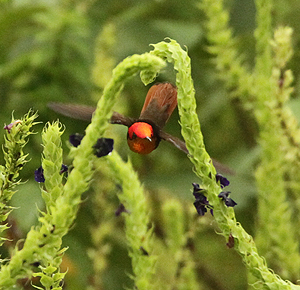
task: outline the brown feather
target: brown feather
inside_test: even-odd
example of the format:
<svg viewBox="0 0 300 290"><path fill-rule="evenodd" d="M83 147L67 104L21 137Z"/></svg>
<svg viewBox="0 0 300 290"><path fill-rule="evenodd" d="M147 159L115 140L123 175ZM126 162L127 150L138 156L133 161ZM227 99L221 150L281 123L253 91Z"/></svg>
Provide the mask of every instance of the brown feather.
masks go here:
<svg viewBox="0 0 300 290"><path fill-rule="evenodd" d="M123 115L117 112L113 112L113 114L111 118L110 123L115 124L119 124L124 125L128 127L129 127L134 123L138 120L136 120L134 119Z"/></svg>
<svg viewBox="0 0 300 290"><path fill-rule="evenodd" d="M149 90L146 97L139 119L143 120L147 120L155 124L160 128L163 128L166 123L177 105L177 91L176 87L169 83L160 83L152 86Z"/></svg>
<svg viewBox="0 0 300 290"><path fill-rule="evenodd" d="M188 149L186 147L185 142L176 137L173 136L161 130L159 132L159 137L164 140L172 144L180 150L187 154L189 154Z"/></svg>

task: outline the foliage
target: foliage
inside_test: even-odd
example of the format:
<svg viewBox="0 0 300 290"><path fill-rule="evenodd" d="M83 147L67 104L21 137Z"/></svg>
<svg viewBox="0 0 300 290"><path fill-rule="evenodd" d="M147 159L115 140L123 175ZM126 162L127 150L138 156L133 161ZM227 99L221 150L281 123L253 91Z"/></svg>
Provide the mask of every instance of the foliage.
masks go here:
<svg viewBox="0 0 300 290"><path fill-rule="evenodd" d="M199 1L144 1L135 3L130 1L66 1L46 3L0 1L0 96L2 104L0 115L3 120L9 120L11 114L25 117L7 122L3 144L3 165L1 169L1 254L0 289L26 289L31 286L40 289L117 289L124 288L161 289L296 289L300 266L299 245L299 180L298 73L298 26L297 11L300 7L298 1L255 0L255 7L248 1L203 0ZM189 151L188 158L181 152L162 142L159 148L148 156L139 156L128 151L124 143L126 133L122 127L110 126L108 122L113 110L135 117L142 106L145 90L142 84L148 85L154 81L173 81L178 87L178 109L165 129L178 137L179 129L176 119L180 119L181 133ZM62 117L61 121L47 121L58 117L46 107L49 101L62 101L98 105L92 120L86 129L84 124ZM219 196L223 186L217 178L211 155L230 166L235 172L230 178L230 196L239 204L234 209L225 205L225 199ZM100 137L114 138L114 149L108 157L95 158L93 146ZM198 183L205 209L213 209L213 216L208 213L200 217L193 206L192 183ZM79 148L72 147L68 156L65 144L69 134L86 131ZM44 182L38 184L34 179L34 170L42 165ZM47 122L43 130L35 121L37 117L30 108L39 110L39 120ZM62 173L62 164L70 164L68 173ZM40 142L43 148L41 161L39 156ZM40 134L32 134L32 125ZM147 53L149 43L155 43ZM21 184L20 177L28 182ZM142 82L136 77L140 73Z"/></svg>

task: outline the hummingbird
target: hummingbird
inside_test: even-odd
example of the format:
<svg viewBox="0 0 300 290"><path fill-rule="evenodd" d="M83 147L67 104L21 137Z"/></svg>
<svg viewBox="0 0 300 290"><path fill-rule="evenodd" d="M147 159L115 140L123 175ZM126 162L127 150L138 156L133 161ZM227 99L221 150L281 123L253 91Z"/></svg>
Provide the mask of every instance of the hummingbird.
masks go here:
<svg viewBox="0 0 300 290"><path fill-rule="evenodd" d="M140 154L148 154L157 148L161 140L167 141L186 154L190 154L189 153L184 141L164 131L163 128L169 119L177 105L177 87L168 82L154 84L154 85L150 88L146 96L140 115L137 119L125 116L117 112L113 112L110 123L124 125L128 127L127 142L130 149L134 152ZM71 118L86 121L91 121L92 116L95 109L94 107L84 105L60 103L55 102L47 104L49 108L58 113ZM234 171L226 166L215 160L212 161L218 171L230 174L234 174Z"/></svg>
<svg viewBox="0 0 300 290"><path fill-rule="evenodd" d="M184 142L178 138L171 135L162 130L172 114L177 105L177 87L168 82L163 83L157 83L150 88L146 96L139 118L135 119L130 117L125 116L117 112L113 112L110 123L124 125L128 127L127 140L128 146L133 152L141 154L148 154L157 148L161 140L165 140L187 154L189 153ZM93 107L74 104L56 103L49 103L48 107L60 114L73 118L86 121L90 121L95 108Z"/></svg>

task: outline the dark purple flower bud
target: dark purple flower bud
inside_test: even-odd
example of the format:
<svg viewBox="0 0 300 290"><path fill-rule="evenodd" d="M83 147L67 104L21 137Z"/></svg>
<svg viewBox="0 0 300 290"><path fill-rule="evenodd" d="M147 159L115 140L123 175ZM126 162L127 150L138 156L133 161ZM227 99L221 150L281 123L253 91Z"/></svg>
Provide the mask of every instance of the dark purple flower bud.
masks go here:
<svg viewBox="0 0 300 290"><path fill-rule="evenodd" d="M227 178L218 173L216 175L216 181L219 182L220 182L221 189L222 188L223 188L229 185L230 183Z"/></svg>
<svg viewBox="0 0 300 290"><path fill-rule="evenodd" d="M82 140L84 136L78 133L76 133L74 134L69 136L69 141L74 147L78 147L80 145L81 141Z"/></svg>
<svg viewBox="0 0 300 290"><path fill-rule="evenodd" d="M44 171L41 165L36 171L35 169L35 180L40 183L41 182L45 182L44 174L43 173ZM66 172L68 172L68 166L63 164L62 163L61 171L60 169L60 174L62 174Z"/></svg>
<svg viewBox="0 0 300 290"><path fill-rule="evenodd" d="M194 188L193 193L193 194L196 200L194 203L193 203L199 215L203 216L207 211L207 209L210 209L211 214L213 215L213 208L209 203L205 195L203 194L207 191L205 190L200 188L199 184L193 183L192 184Z"/></svg>
<svg viewBox="0 0 300 290"><path fill-rule="evenodd" d="M193 188L194 186L193 193L194 197L197 199L204 197L206 196L204 196L205 190L201 188L200 188L199 184L193 183L192 182Z"/></svg>
<svg viewBox="0 0 300 290"><path fill-rule="evenodd" d="M202 190L199 185L200 184L194 183L192 183L192 184L194 188L194 192L197 191L201 191Z"/></svg>
<svg viewBox="0 0 300 290"><path fill-rule="evenodd" d="M92 147L96 150L94 150L94 154L98 157L102 157L107 155L111 153L113 149L114 140L109 138L100 138L96 141L98 142Z"/></svg>
<svg viewBox="0 0 300 290"><path fill-rule="evenodd" d="M118 208L115 212L116 217L117 216L118 216L122 215L120 214L124 212L128 213L128 212L123 204L121 203Z"/></svg>
<svg viewBox="0 0 300 290"><path fill-rule="evenodd" d="M228 197L230 192L231 191L225 191L227 192L222 192L217 196L222 199L223 199L224 202L227 207L233 207L238 204L230 198Z"/></svg>
<svg viewBox="0 0 300 290"><path fill-rule="evenodd" d="M45 179L43 173L43 169L41 165L36 171L35 169L35 181L40 182L38 183L45 182Z"/></svg>
<svg viewBox="0 0 300 290"><path fill-rule="evenodd" d="M206 206L198 200L197 200L193 203L199 215L202 216L207 212Z"/></svg>
<svg viewBox="0 0 300 290"><path fill-rule="evenodd" d="M225 201L225 205L228 207L233 207L238 204L233 200L231 198L227 198Z"/></svg>
<svg viewBox="0 0 300 290"><path fill-rule="evenodd" d="M68 172L68 166L63 164L62 163L61 171L60 169L60 174L62 174L66 172Z"/></svg>
<svg viewBox="0 0 300 290"><path fill-rule="evenodd" d="M218 197L223 199L224 201L227 197L228 198L230 191L223 191L225 192L221 192L218 196Z"/></svg>

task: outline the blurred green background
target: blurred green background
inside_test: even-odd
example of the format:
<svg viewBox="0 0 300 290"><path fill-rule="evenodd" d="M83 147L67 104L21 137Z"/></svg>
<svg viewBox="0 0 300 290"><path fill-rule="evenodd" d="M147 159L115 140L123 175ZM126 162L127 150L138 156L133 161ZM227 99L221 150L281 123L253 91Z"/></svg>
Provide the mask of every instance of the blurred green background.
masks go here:
<svg viewBox="0 0 300 290"><path fill-rule="evenodd" d="M256 125L251 115L236 101L229 98L223 83L218 79L216 70L211 61L213 57L207 51L208 43L205 36L204 15L197 7L200 1L143 0L33 1L20 0L16 1L0 1L0 119L3 125L10 123L12 112L15 118L19 118L31 108L38 111L40 124L35 127L35 131L40 133L46 122L60 119L65 126L63 139L66 158L64 163L69 164L67 140L69 135L76 132L83 133L87 123L60 116L46 107L47 103L56 101L90 105L95 105L115 65L129 55L147 52L152 48L148 44L160 42L166 37L170 37L188 48L192 63L192 72L196 93L198 113L208 151L212 157L225 164L237 173L233 176L229 176L231 196L238 204L236 211L237 219L250 234L254 234L256 207L255 197L256 193L253 174L259 150L256 146ZM111 125L106 137L113 137L116 143L115 148L126 161L129 157L151 197L176 196L184 202L193 202L191 182L197 182L191 164L184 154L163 141L157 150L146 156L139 156L128 149L126 142L126 128ZM197 266L200 280L204 281L205 289L247 289L246 272L238 255L232 250L227 249L223 238L216 234L212 218L205 215L196 251L200 262ZM69 246L62 266L69 271L66 280L66 289L83 289L92 279L93 269L86 250L92 247L91 232L98 219L95 203L96 187L85 195L76 223L64 240L64 245ZM42 148L40 134L36 134L30 140L26 150L30 155L31 162L27 164L21 174L26 183L21 186L11 202L15 206L10 223L15 223L18 231L17 237L24 237L31 226L37 223L38 208L43 209L39 186L34 180L34 170L40 166ZM240 51L244 54L249 70L254 65L255 45L253 34L255 27L255 6L252 0L231 0L225 2L231 14L231 21ZM296 0L278 0L274 9L274 26L289 25L294 28L294 46L295 54L290 66L295 75L295 92L290 103L296 115L300 117L300 104L298 96L300 29L299 17L300 2ZM130 270L130 261L127 255L124 235L117 239L123 228L120 221L120 232L115 233L115 239L109 241L112 247L103 281L104 289L120 289L131 284L128 274ZM138 117L148 88L143 85L138 76L127 83L115 109L129 116ZM178 113L176 109L164 130L180 138L180 127L178 123ZM159 76L157 81L175 81L175 74L169 66ZM2 256L8 255L8 249L3 249ZM158 217L154 223L160 224Z"/></svg>

